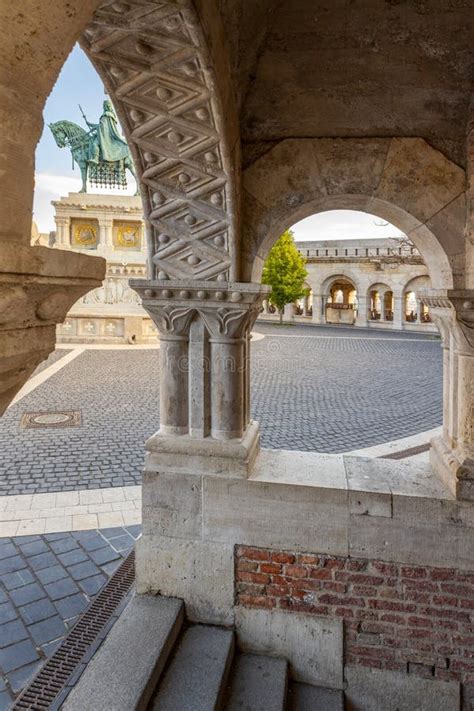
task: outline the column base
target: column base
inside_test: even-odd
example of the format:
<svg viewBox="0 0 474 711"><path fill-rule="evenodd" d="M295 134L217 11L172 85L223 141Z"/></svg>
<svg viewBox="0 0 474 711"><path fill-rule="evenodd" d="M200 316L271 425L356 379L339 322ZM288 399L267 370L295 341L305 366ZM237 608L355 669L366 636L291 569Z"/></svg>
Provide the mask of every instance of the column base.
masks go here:
<svg viewBox="0 0 474 711"><path fill-rule="evenodd" d="M249 476L260 447L259 423L252 420L241 440L217 440L210 437L196 439L188 435L175 436L157 433L150 438L145 445L148 452L145 461L145 472L159 472L165 470L170 473L209 474L219 476L245 478Z"/></svg>
<svg viewBox="0 0 474 711"><path fill-rule="evenodd" d="M449 447L448 444L442 436L431 439L430 462L434 470L442 479L457 499L461 500L474 501L474 458Z"/></svg>

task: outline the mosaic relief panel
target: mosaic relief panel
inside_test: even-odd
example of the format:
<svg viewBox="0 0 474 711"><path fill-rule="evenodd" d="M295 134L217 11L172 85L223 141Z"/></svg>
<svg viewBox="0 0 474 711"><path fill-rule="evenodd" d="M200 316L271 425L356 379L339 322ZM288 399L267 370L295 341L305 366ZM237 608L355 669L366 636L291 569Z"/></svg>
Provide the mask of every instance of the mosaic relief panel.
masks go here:
<svg viewBox="0 0 474 711"><path fill-rule="evenodd" d="M85 220L73 219L71 222L71 245L76 248L89 249L97 249L99 241L99 226L97 220Z"/></svg>
<svg viewBox="0 0 474 711"><path fill-rule="evenodd" d="M140 222L128 222L114 221L113 228L113 237L114 247L119 250L141 250L142 232L142 226Z"/></svg>
<svg viewBox="0 0 474 711"><path fill-rule="evenodd" d="M236 213L231 164L221 132L224 117L216 90L214 71L197 15L190 0L162 0L130 0L126 3L106 2L99 7L83 36L81 44L101 76L114 103L132 152L143 191L145 214L151 227L153 277L161 279L224 279L233 278L234 246L233 217Z"/></svg>

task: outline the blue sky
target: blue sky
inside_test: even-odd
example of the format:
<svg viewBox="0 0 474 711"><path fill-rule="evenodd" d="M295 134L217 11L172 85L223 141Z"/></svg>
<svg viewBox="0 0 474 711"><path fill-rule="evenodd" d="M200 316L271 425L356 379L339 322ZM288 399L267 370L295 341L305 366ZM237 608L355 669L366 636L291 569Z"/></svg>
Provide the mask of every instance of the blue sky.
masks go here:
<svg viewBox="0 0 474 711"><path fill-rule="evenodd" d="M77 45L65 63L55 86L46 104L44 114L44 130L36 150L36 183L34 205L34 218L41 233L55 229L54 210L50 202L80 189L81 183L79 170L76 165L73 171L70 150L58 148L47 124L63 119L71 120L86 128L79 107L80 103L89 121L97 122L102 112L102 104L105 97L104 88L100 79L84 53ZM399 232L393 225L384 226L377 225L378 220L371 215L347 210L338 210L318 214L300 222L292 228L297 240L373 238L396 236ZM123 194L135 194L134 181L130 178L128 191L114 191ZM107 193L111 191L95 188L95 192Z"/></svg>

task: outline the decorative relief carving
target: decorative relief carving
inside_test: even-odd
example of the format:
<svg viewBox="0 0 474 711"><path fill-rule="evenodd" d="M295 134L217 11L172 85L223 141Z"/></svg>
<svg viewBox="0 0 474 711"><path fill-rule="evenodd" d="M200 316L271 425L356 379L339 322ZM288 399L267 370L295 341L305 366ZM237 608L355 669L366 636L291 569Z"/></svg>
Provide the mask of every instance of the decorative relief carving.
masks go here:
<svg viewBox="0 0 474 711"><path fill-rule="evenodd" d="M116 108L133 154L142 189L146 217L151 226L153 277L161 279L227 279L232 266L234 245L232 217L236 213L230 163L220 132L221 110L216 94L214 77L205 41L191 0L162 0L130 0L126 3L106 2L99 7L83 36L82 45L104 80Z"/></svg>
<svg viewBox="0 0 474 711"><path fill-rule="evenodd" d="M119 249L127 249L136 250L141 248L141 223L135 222L119 222L117 220L114 224L114 238L115 246Z"/></svg>
<svg viewBox="0 0 474 711"><path fill-rule="evenodd" d="M88 249L96 249L99 241L98 223L95 221L88 221L74 220L72 224L72 234L71 245L75 247L87 248Z"/></svg>

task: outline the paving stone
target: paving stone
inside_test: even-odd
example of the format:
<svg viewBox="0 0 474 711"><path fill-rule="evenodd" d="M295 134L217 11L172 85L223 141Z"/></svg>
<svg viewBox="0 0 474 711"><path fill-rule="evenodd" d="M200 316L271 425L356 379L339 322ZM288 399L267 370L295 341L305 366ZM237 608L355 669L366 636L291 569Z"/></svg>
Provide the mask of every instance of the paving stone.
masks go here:
<svg viewBox="0 0 474 711"><path fill-rule="evenodd" d="M54 566L57 562L56 558L52 552L48 552L33 556L28 560L28 564L36 571L41 569L48 568Z"/></svg>
<svg viewBox="0 0 474 711"><path fill-rule="evenodd" d="M22 640L28 638L28 634L25 625L18 619L13 619L12 621L5 623L0 626L0 648L6 647L14 643Z"/></svg>
<svg viewBox="0 0 474 711"><path fill-rule="evenodd" d="M109 539L110 544L115 550L119 551L130 550L134 546L135 542L133 537L127 534L128 535L124 535Z"/></svg>
<svg viewBox="0 0 474 711"><path fill-rule="evenodd" d="M55 602L57 610L63 619L68 619L79 614L85 610L89 603L87 598L83 594L79 593L62 599Z"/></svg>
<svg viewBox="0 0 474 711"><path fill-rule="evenodd" d="M14 608L11 602L7 602L0 605L0 624L3 624L12 620L16 618L16 613Z"/></svg>
<svg viewBox="0 0 474 711"><path fill-rule="evenodd" d="M55 616L29 626L28 630L37 645L41 645L64 636L66 628L60 616Z"/></svg>
<svg viewBox="0 0 474 711"><path fill-rule="evenodd" d="M30 640L25 640L9 646L0 650L0 666L5 673L15 670L25 665L38 659L38 654Z"/></svg>
<svg viewBox="0 0 474 711"><path fill-rule="evenodd" d="M24 585L34 582L35 578L30 571L25 569L20 571L3 575L0 575L0 579L5 587L8 591L12 590Z"/></svg>
<svg viewBox="0 0 474 711"><path fill-rule="evenodd" d="M71 550L67 553L59 554L58 557L63 566L69 567L81 562L88 560L88 557L83 550L78 546L77 549Z"/></svg>
<svg viewBox="0 0 474 711"><path fill-rule="evenodd" d="M12 543L8 542L7 541L4 545L0 546L0 560L11 557L18 554L18 550L17 549Z"/></svg>
<svg viewBox="0 0 474 711"><path fill-rule="evenodd" d="M99 568L91 561L87 561L85 562L70 566L68 569L69 574L76 580L81 580L85 578L90 577L99 573Z"/></svg>
<svg viewBox="0 0 474 711"><path fill-rule="evenodd" d="M37 571L37 576L43 584L47 584L65 577L67 577L67 572L62 566L58 565L51 566L52 567Z"/></svg>
<svg viewBox="0 0 474 711"><path fill-rule="evenodd" d="M45 585L45 590L51 600L55 601L68 596L75 593L79 592L79 589L76 583L69 577L56 581L48 585Z"/></svg>
<svg viewBox="0 0 474 711"><path fill-rule="evenodd" d="M24 605L26 604L45 597L44 590L36 583L32 583L32 584L24 586L16 590L12 591L10 595L11 599L16 606Z"/></svg>
<svg viewBox="0 0 474 711"><path fill-rule="evenodd" d="M13 700L8 691L0 691L0 711L7 711L11 708L12 700Z"/></svg>
<svg viewBox="0 0 474 711"><path fill-rule="evenodd" d="M94 596L103 586L107 582L107 578L104 574L100 574L81 580L79 584L83 591L89 596Z"/></svg>
<svg viewBox="0 0 474 711"><path fill-rule="evenodd" d="M36 661L20 668L15 671L11 672L8 676L9 681L14 692L17 693L25 687L39 669L44 661L40 659Z"/></svg>
<svg viewBox="0 0 474 711"><path fill-rule="evenodd" d="M56 611L53 605L48 598L42 599L19 608L20 614L27 625L37 622L52 616L56 613Z"/></svg>
<svg viewBox="0 0 474 711"><path fill-rule="evenodd" d="M94 561L97 565L103 565L112 561L119 559L119 554L114 550L107 545L106 547L95 551L90 551L90 556Z"/></svg>
<svg viewBox="0 0 474 711"><path fill-rule="evenodd" d="M0 560L0 575L18 571L27 567L25 560L19 555L16 555Z"/></svg>
<svg viewBox="0 0 474 711"><path fill-rule="evenodd" d="M55 554L65 553L79 548L78 544L75 539L71 537L66 537L68 538L63 538L50 542L50 546Z"/></svg>
<svg viewBox="0 0 474 711"><path fill-rule="evenodd" d="M40 539L36 541L20 544L20 549L22 554L27 557L34 556L41 553L49 552L48 546L45 542Z"/></svg>

